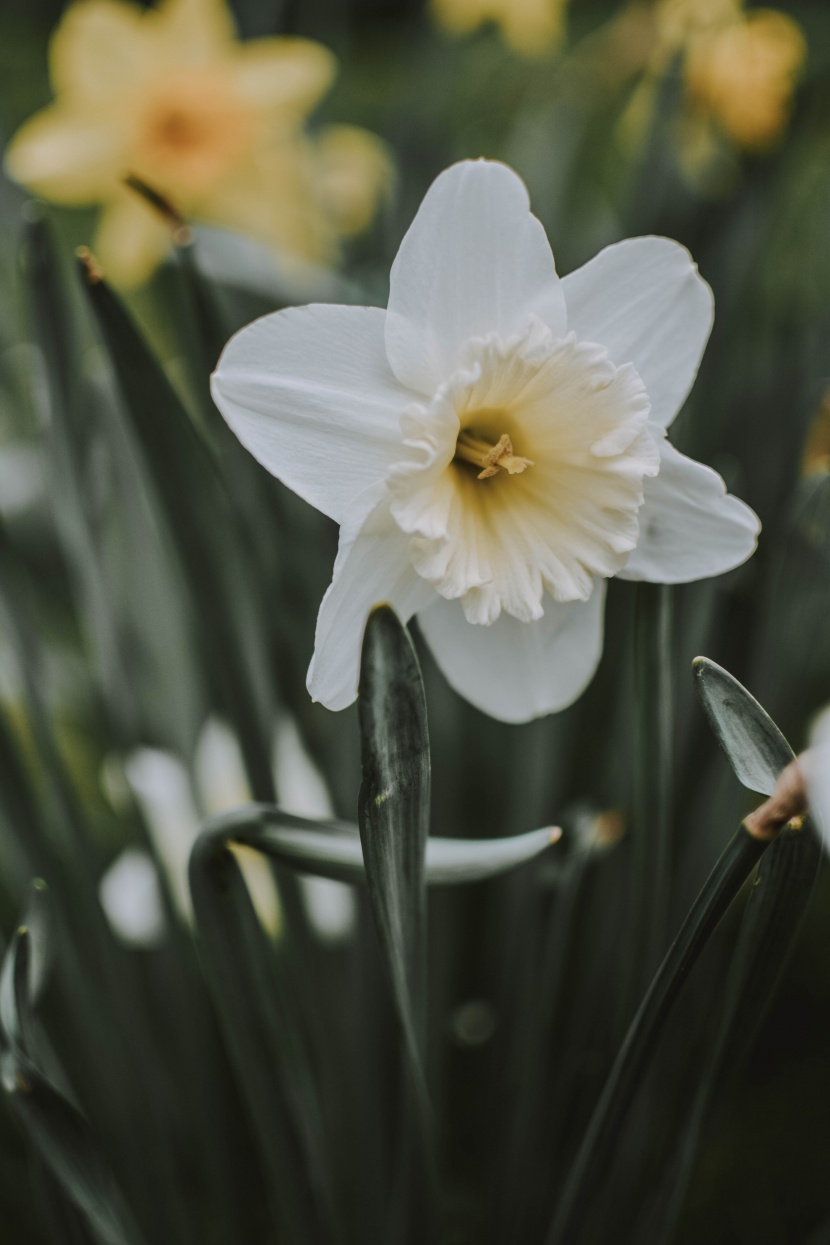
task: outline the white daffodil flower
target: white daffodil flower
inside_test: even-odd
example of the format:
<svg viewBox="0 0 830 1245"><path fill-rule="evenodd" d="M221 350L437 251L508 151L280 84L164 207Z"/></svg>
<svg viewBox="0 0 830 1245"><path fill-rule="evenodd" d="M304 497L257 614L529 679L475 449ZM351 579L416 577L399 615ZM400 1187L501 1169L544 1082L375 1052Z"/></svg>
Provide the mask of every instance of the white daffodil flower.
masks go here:
<svg viewBox="0 0 830 1245"><path fill-rule="evenodd" d="M691 387L712 323L712 295L684 248L669 240L647 236L608 247L586 265L560 281L543 227L530 212L526 187L510 169L496 162L460 162L437 177L420 208L392 267L388 309L319 305L281 310L246 327L227 344L213 379L214 400L242 443L275 476L342 526L333 580L320 609L308 685L313 698L336 710L356 698L362 632L370 609L383 600L405 620L417 615L422 634L451 685L478 708L504 721L521 722L565 707L584 691L602 655L604 583L612 575L676 584L722 573L747 559L755 547L759 521L712 470L676 452L664 435Z"/></svg>

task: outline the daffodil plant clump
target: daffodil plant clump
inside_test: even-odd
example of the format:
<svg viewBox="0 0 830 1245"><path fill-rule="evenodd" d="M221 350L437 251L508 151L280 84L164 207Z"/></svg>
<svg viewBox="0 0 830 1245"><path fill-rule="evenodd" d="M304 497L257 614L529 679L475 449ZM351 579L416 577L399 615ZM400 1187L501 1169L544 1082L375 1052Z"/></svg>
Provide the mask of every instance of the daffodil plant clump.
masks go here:
<svg viewBox="0 0 830 1245"><path fill-rule="evenodd" d="M420 13L376 19L346 4L340 26L322 8L213 0L74 0L53 27L38 96L11 113L2 190L0 421L0 1215L16 1245L684 1245L822 1245L830 1236L825 1180L826 1026L830 1021L821 843L830 836L830 421L827 397L826 135L806 62L810 23L733 0L582 6L557 0L435 0Z"/></svg>

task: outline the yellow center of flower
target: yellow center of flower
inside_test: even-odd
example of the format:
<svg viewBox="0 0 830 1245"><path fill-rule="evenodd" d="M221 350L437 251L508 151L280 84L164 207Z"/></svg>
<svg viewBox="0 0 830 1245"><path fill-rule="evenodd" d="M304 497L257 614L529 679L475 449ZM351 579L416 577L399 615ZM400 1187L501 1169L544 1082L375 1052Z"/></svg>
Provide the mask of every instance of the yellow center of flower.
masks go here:
<svg viewBox="0 0 830 1245"><path fill-rule="evenodd" d="M569 337L557 339L540 319L530 316L525 330L506 340L497 335L470 339L459 354L460 368L441 384L430 403L414 402L400 415L406 455L390 477L390 511L402 532L409 534L408 555L414 570L448 600L460 600L468 622L488 625L504 612L525 623L541 618L546 595L560 602L589 600L597 578L608 578L623 567L639 536L638 512L644 497L643 480L659 470L658 444L648 425L649 402L642 380L630 364L615 367L603 346Z"/></svg>
<svg viewBox="0 0 830 1245"><path fill-rule="evenodd" d="M171 193L187 196L205 192L219 180L249 147L254 137L254 118L252 113L234 93L222 74L211 70L192 70L158 83L149 93L137 120L134 163L137 172L153 184L158 183Z"/></svg>
<svg viewBox="0 0 830 1245"><path fill-rule="evenodd" d="M526 468L535 465L530 459L515 455L511 440L507 433L503 433L495 444L491 444L479 437L470 429L465 429L460 433L456 444L455 461L463 461L482 468L476 478L482 480L496 475L500 469L507 471L510 475L521 474Z"/></svg>

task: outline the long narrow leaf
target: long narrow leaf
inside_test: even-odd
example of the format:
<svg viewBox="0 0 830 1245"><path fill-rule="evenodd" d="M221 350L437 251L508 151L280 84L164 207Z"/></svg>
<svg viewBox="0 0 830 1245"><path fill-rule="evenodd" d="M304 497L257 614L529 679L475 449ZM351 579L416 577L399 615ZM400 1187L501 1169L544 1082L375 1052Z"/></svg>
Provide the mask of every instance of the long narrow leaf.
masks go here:
<svg viewBox="0 0 830 1245"><path fill-rule="evenodd" d="M370 614L364 634L359 689L359 714L362 748L362 780L359 798L359 824L369 898L377 939L402 1033L409 1102L414 1094L414 1117L405 1109L400 1130L401 1148L398 1158L397 1196L393 1193L387 1237L409 1242L435 1235L437 1192L432 1117L425 1077L426 1013L426 906L425 859L429 828L431 771L425 697L416 654L407 630L388 606L379 606Z"/></svg>
<svg viewBox="0 0 830 1245"><path fill-rule="evenodd" d="M384 606L373 611L366 626L361 666L359 706L363 754L363 776L359 801L359 826L370 899L379 942L406 1040L416 1066L421 1069L425 982L425 857L429 826L430 768L426 707L418 662L409 636L391 609Z"/></svg>
<svg viewBox="0 0 830 1245"><path fill-rule="evenodd" d="M239 538L232 507L214 461L160 365L129 316L104 281L84 267L84 285L117 374L133 424L176 540L208 647L204 657L213 671L242 742L253 790L259 798L271 798L272 788L269 748L274 712L270 663L259 621L266 613L253 588L244 545Z"/></svg>
<svg viewBox="0 0 830 1245"><path fill-rule="evenodd" d="M568 1178L548 1239L548 1245L568 1245L576 1238L593 1189L622 1126L628 1109L671 1008L691 970L724 914L769 844L754 837L742 826L730 842L700 893L653 981L630 1027L607 1080Z"/></svg>
<svg viewBox="0 0 830 1245"><path fill-rule="evenodd" d="M337 1241L339 1233L322 1139L316 1093L297 1019L286 999L285 982L254 910L240 870L221 832L199 837L190 859L190 881L203 961L249 1112L257 1133L274 1221L282 1240L299 1245Z"/></svg>
<svg viewBox="0 0 830 1245"><path fill-rule="evenodd" d="M107 1245L140 1245L142 1238L124 1202L102 1150L85 1120L73 1106L20 1055L8 1051L2 1058L2 1084L18 1117L40 1156Z"/></svg>

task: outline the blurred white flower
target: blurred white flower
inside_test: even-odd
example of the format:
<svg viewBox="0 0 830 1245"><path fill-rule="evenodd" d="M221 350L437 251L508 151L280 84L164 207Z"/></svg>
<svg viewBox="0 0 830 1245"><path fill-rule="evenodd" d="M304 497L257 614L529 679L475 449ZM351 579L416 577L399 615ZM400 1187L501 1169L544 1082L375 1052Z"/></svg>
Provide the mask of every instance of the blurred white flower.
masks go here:
<svg viewBox="0 0 830 1245"><path fill-rule="evenodd" d="M127 780L142 812L155 853L167 876L175 904L182 916L191 920L192 912L187 876L188 861L191 848L199 829L200 821L186 768L174 755L159 749L141 748L131 754L125 766Z"/></svg>
<svg viewBox="0 0 830 1245"><path fill-rule="evenodd" d="M103 876L99 885L99 896L102 907L113 930L125 942L136 947L153 948L163 941L165 933L165 920L158 875L155 863L147 852L129 847L121 853Z"/></svg>
<svg viewBox="0 0 830 1245"><path fill-rule="evenodd" d="M330 819L334 817L334 811L324 778L305 748L293 719L283 714L275 732L273 770L281 807L297 815L311 818ZM336 943L348 937L355 926L356 908L352 886L328 878L300 875L300 887L311 926L323 942Z"/></svg>
<svg viewBox="0 0 830 1245"><path fill-rule="evenodd" d="M284 310L247 326L228 343L213 379L215 401L240 440L273 474L342 526L333 582L322 603L309 679L311 695L336 710L356 697L362 632L370 608L383 600L405 620L416 614L423 634L451 685L471 702L500 720L520 722L564 707L580 696L601 658L605 580L613 575L672 584L712 576L742 563L755 548L759 521L712 470L676 452L664 435L693 383L712 322L712 296L684 248L667 239L648 237L617 243L560 281L549 245L520 179L504 165L477 160L452 166L430 188L393 264L388 310L320 305Z"/></svg>
<svg viewBox="0 0 830 1245"><path fill-rule="evenodd" d="M185 765L173 754L157 749L140 748L129 757L125 768L128 782L141 808L155 852L166 873L177 908L186 920L192 920L192 906L188 882L188 864L191 848L206 819L251 802L238 742L228 727L215 719L208 719L197 743L192 781ZM259 918L264 928L274 937L279 932L280 920L279 900L268 862L258 852L236 845L234 851Z"/></svg>

